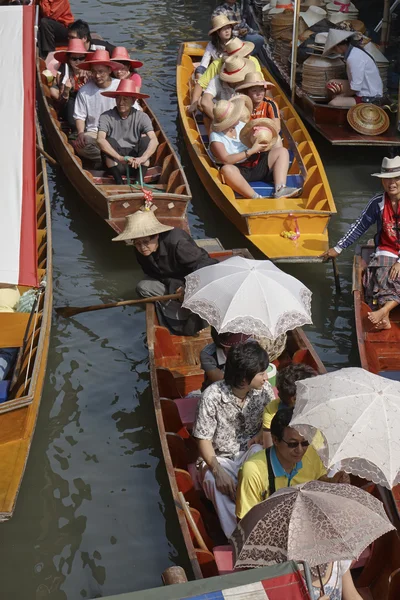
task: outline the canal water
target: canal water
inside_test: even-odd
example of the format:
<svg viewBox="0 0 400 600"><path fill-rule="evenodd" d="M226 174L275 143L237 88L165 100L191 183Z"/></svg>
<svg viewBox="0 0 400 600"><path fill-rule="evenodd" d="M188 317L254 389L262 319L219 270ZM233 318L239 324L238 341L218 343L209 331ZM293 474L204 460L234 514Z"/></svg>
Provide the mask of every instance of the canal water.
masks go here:
<svg viewBox="0 0 400 600"><path fill-rule="evenodd" d="M170 565L186 564L155 425L150 389L143 308L128 307L79 315L71 320L54 316L46 383L38 423L14 518L0 527L0 600L78 600L105 596L160 585L160 573ZM218 237L227 248L245 246L246 241L212 204L191 166L178 126L174 67L180 41L205 39L214 2L190 0L85 0L71 0L74 15L88 21L103 38L131 49L133 55L143 61L144 90L151 94L150 103L182 159L194 195L189 211L192 232L195 237ZM59 170L49 170L52 199L54 260L54 305L87 305L131 298L140 275L131 248L111 241L112 232L88 209ZM306 332L329 370L358 364L351 294L351 249L339 258L343 293L336 295L331 269L325 265L300 265L284 267L313 290L313 324ZM380 165L383 150L333 148L315 136L336 201L338 215L331 220L331 242L337 240L380 184L369 175Z"/></svg>

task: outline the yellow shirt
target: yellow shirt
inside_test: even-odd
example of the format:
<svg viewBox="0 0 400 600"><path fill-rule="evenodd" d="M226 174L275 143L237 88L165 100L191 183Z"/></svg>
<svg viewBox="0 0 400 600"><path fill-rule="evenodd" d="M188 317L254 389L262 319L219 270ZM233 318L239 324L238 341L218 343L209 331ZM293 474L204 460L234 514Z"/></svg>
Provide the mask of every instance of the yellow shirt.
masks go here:
<svg viewBox="0 0 400 600"><path fill-rule="evenodd" d="M279 408L281 402L279 398L277 398L266 405L263 412L263 429L266 429L270 430L272 420Z"/></svg>
<svg viewBox="0 0 400 600"><path fill-rule="evenodd" d="M243 518L248 511L254 506L264 500L269 496L269 485L268 470L265 450L256 453L245 462L239 474L239 479L236 502L236 514L238 518ZM276 490L289 486L293 486L313 480L316 480L327 474L322 462L314 448L310 446L305 453L300 463L298 463L299 468L290 481L287 474L275 476L275 485ZM279 462L280 467L279 472L285 473Z"/></svg>
<svg viewBox="0 0 400 600"><path fill-rule="evenodd" d="M208 86L209 82L217 75L218 75L222 68L223 64L223 59L221 58L213 61L209 66L204 73L199 79L197 83L205 90ZM262 73L261 67L259 62L257 58L253 56L248 57L255 65L256 71Z"/></svg>

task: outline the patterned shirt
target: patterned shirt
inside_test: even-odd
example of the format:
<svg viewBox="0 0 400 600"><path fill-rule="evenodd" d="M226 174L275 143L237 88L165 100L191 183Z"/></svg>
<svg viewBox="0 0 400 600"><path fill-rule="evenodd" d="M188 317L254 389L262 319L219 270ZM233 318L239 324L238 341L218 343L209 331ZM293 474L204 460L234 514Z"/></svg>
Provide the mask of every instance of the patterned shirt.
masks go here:
<svg viewBox="0 0 400 600"><path fill-rule="evenodd" d="M233 31L234 35L239 35L239 30L246 30L246 35L249 33L253 33L254 31L247 23L245 19L242 14L242 8L240 2L236 2L232 5L225 3L221 4L216 8L212 14L212 17L222 14L226 16L229 20L233 21L237 21L240 23L234 26Z"/></svg>
<svg viewBox="0 0 400 600"><path fill-rule="evenodd" d="M235 456L240 452L247 450L247 442L260 431L264 407L274 398L273 387L266 381L260 390L250 390L247 395L243 407L239 406L239 400L233 393L231 388L223 380L210 385L202 395L197 411L193 432L194 438L211 440L216 455L231 458Z"/></svg>

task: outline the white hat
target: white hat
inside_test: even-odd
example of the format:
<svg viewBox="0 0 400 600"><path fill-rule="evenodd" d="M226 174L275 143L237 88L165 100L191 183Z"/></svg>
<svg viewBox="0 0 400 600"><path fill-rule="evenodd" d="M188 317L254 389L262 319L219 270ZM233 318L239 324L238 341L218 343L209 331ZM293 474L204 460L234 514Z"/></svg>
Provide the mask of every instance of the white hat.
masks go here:
<svg viewBox="0 0 400 600"><path fill-rule="evenodd" d="M125 230L111 241L119 241L135 239L151 236L172 230L173 227L161 224L156 217L151 209L143 207L127 217L124 229Z"/></svg>
<svg viewBox="0 0 400 600"><path fill-rule="evenodd" d="M280 14L286 10L294 10L294 6L291 0L277 0L276 3L275 7L272 7L269 12L270 15L276 14Z"/></svg>
<svg viewBox="0 0 400 600"><path fill-rule="evenodd" d="M376 63L388 63L389 61L373 42L368 42L363 48L374 59Z"/></svg>
<svg viewBox="0 0 400 600"><path fill-rule="evenodd" d="M329 2L326 6L326 10L329 12L340 12L350 15L354 13L358 14L358 10L354 4L349 0L333 0L333 2Z"/></svg>
<svg viewBox="0 0 400 600"><path fill-rule="evenodd" d="M333 24L338 24L345 21L349 21L353 18L352 14L344 13L339 11L339 12L330 13L328 20Z"/></svg>
<svg viewBox="0 0 400 600"><path fill-rule="evenodd" d="M323 8L316 6L310 6L306 12L300 12L299 14L305 22L308 27L311 27L326 17L327 13Z"/></svg>
<svg viewBox="0 0 400 600"><path fill-rule="evenodd" d="M387 158L383 158L381 168L381 173L374 173L371 175L380 178L391 178L400 176L400 156L397 156L392 159Z"/></svg>
<svg viewBox="0 0 400 600"><path fill-rule="evenodd" d="M353 36L355 32L350 32L345 30L335 29L329 29L327 40L324 47L323 56L329 54L336 45Z"/></svg>

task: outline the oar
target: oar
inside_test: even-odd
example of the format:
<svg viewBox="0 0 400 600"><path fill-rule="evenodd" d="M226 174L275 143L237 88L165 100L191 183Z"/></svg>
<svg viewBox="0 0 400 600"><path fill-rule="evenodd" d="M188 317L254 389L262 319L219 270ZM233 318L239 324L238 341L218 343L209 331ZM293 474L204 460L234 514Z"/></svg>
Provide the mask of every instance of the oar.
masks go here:
<svg viewBox="0 0 400 600"><path fill-rule="evenodd" d="M36 143L36 148L43 157L47 159L50 163L51 164L55 166L59 166L58 162L52 157L42 148L37 144Z"/></svg>
<svg viewBox="0 0 400 600"><path fill-rule="evenodd" d="M59 307L55 309L58 314L64 317L70 317L80 313L93 311L116 307L123 306L155 302L181 298L183 296L179 293L166 295L149 297L116 302L105 304L94 305L85 307L74 307L69 306Z"/></svg>

